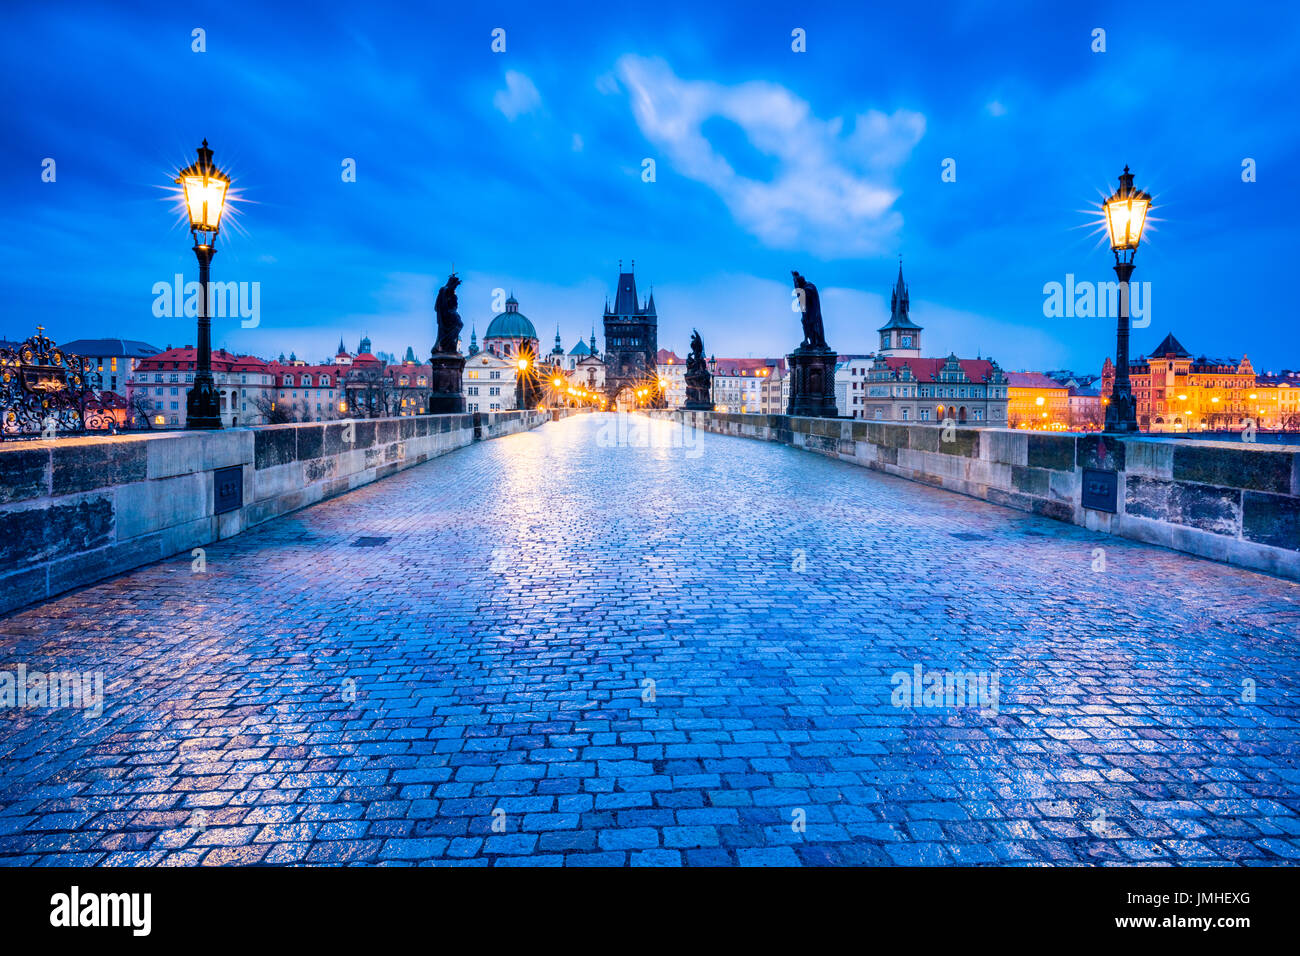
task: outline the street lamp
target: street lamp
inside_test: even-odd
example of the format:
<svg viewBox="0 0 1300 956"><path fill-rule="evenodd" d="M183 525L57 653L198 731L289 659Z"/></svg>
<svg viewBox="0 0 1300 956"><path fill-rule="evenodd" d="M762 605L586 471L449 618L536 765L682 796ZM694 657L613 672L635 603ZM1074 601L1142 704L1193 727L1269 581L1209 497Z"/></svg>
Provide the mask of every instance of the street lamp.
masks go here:
<svg viewBox="0 0 1300 956"><path fill-rule="evenodd" d="M1107 407L1105 431L1109 433L1135 433L1139 431L1129 372L1129 284L1134 268L1134 259L1151 205L1151 196L1144 191L1135 189L1129 167L1125 166L1123 174L1119 177L1120 187L1104 203L1107 230L1116 261L1114 268L1120 283L1119 304L1117 326L1116 369L1110 403Z"/></svg>
<svg viewBox="0 0 1300 956"><path fill-rule="evenodd" d="M205 139L197 151L198 159L188 167L180 171L176 183L182 186L199 270L201 300L199 305L197 363L193 387L187 393L187 429L220 429L222 425L219 400L211 370L211 320L209 314L209 290L210 262L215 253L215 244L230 182L229 176L216 168L212 161L212 152Z"/></svg>

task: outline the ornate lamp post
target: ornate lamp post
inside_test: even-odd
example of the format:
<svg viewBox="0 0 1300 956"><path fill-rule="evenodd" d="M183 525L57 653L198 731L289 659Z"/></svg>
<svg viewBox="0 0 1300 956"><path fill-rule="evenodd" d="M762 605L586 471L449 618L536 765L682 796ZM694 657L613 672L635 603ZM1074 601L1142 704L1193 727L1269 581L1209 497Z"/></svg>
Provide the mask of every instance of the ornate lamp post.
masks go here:
<svg viewBox="0 0 1300 956"><path fill-rule="evenodd" d="M1134 268L1134 259L1151 205L1151 197L1145 191L1134 189L1132 176L1127 165L1119 178L1120 186L1104 203L1107 230L1116 261L1114 268L1120 281L1115 377L1109 402L1106 408L1105 433L1135 433L1139 431L1129 373L1129 284Z"/></svg>
<svg viewBox="0 0 1300 956"><path fill-rule="evenodd" d="M212 152L205 139L197 151L199 159L180 172L176 181L183 188L199 271L201 294L198 321L197 365L193 387L187 394L187 429L220 429L222 425L219 400L211 370L211 321L208 314L210 263L215 253L215 243L230 181L229 176L217 169L212 161Z"/></svg>

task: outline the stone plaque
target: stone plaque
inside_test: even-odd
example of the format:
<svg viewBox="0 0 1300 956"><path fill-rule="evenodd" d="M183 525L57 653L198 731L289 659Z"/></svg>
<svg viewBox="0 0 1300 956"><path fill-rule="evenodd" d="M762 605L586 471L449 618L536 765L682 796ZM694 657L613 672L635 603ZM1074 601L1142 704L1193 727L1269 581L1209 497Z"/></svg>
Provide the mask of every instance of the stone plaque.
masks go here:
<svg viewBox="0 0 1300 956"><path fill-rule="evenodd" d="M1118 483L1118 472L1084 469L1082 476L1081 505L1085 508L1113 513L1117 513Z"/></svg>

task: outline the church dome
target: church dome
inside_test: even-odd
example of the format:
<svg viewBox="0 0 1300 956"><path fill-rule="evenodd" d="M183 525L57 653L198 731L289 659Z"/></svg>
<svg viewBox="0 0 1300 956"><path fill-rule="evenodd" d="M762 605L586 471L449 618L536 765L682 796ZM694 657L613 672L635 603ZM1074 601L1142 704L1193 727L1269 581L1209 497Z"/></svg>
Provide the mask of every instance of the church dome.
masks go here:
<svg viewBox="0 0 1300 956"><path fill-rule="evenodd" d="M518 302L513 295L506 302L506 311L498 314L491 321L484 335L484 340L496 338L523 339L537 339L537 333L533 324L518 308Z"/></svg>

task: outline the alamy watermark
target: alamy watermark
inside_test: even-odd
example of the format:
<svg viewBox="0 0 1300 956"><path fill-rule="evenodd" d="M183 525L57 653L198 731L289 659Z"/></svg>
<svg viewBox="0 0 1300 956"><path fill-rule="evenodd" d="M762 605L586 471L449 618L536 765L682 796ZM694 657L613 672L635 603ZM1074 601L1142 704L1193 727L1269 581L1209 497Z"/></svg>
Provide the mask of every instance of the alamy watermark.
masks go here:
<svg viewBox="0 0 1300 956"><path fill-rule="evenodd" d="M1000 701L1000 672L924 670L919 663L914 665L912 671L898 671L891 676L891 684L895 687L890 699L893 706L901 708L940 708L977 707L997 715Z"/></svg>
<svg viewBox="0 0 1300 956"><path fill-rule="evenodd" d="M617 447L682 449L685 458L692 459L702 456L702 431L679 421L660 419L654 420L627 412L618 412L606 417L597 434L597 446L604 448Z"/></svg>
<svg viewBox="0 0 1300 956"><path fill-rule="evenodd" d="M246 282L210 282L208 286L208 300L205 314L210 318L240 317L242 328L257 328L260 324L260 281ZM201 284L196 281L186 282L182 274L176 274L172 282L162 281L154 283L151 291L154 296L153 315L159 318L197 317L202 296Z"/></svg>
<svg viewBox="0 0 1300 956"><path fill-rule="evenodd" d="M1149 281L1136 283L1112 281L1099 283L1086 280L1076 282L1074 274L1067 272L1064 283L1050 281L1043 286L1044 301L1043 313L1046 318L1118 318L1121 307L1127 311L1132 329L1142 329L1151 325L1151 285Z"/></svg>
<svg viewBox="0 0 1300 956"><path fill-rule="evenodd" d="M75 671L45 672L27 669L26 664L18 664L15 671L0 670L0 709L19 708L56 708L83 709L91 716L102 716L104 703L104 675L102 671L80 673Z"/></svg>

